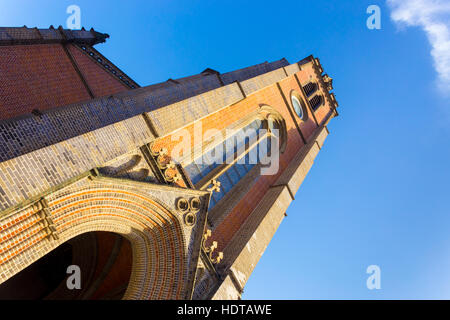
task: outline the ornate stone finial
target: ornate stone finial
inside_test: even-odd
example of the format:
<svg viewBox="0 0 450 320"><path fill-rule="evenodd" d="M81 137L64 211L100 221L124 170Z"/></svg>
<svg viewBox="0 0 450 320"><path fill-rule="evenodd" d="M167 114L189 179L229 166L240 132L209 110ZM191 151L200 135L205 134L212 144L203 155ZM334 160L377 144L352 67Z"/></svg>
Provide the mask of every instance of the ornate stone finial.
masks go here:
<svg viewBox="0 0 450 320"><path fill-rule="evenodd" d="M205 242L210 236L211 238L212 233L210 229L207 229L204 234L203 237L203 244L205 244Z"/></svg>
<svg viewBox="0 0 450 320"><path fill-rule="evenodd" d="M210 238L212 233L210 229L207 229L204 234L203 237L202 242L202 246L203 250L207 253L211 262L215 264L220 263L220 262L223 258L223 252L218 252L216 256L214 258L213 256L216 251L218 247L218 242L214 240L210 246L206 246L206 240Z"/></svg>
<svg viewBox="0 0 450 320"><path fill-rule="evenodd" d="M203 236L202 242L202 246L203 250L207 253L212 252L216 247L217 249L217 241L213 241L212 245L211 246L207 246L206 244L207 240L211 237L212 233L210 229L206 229L206 230Z"/></svg>
<svg viewBox="0 0 450 320"><path fill-rule="evenodd" d="M210 253L210 258L213 263L216 264L220 263L223 260L224 256L223 252L218 252L217 256L214 258L213 259Z"/></svg>
<svg viewBox="0 0 450 320"><path fill-rule="evenodd" d="M170 161L169 162L166 166L167 169L171 169L175 168L175 164L172 160Z"/></svg>
<svg viewBox="0 0 450 320"><path fill-rule="evenodd" d="M214 250L218 248L218 243L217 241L213 241L211 245L209 247L205 248L205 251L208 252L212 253Z"/></svg>
<svg viewBox="0 0 450 320"><path fill-rule="evenodd" d="M329 76L327 75L329 74L325 74L322 78L326 85L328 91L332 90L333 88L332 83L333 79Z"/></svg>
<svg viewBox="0 0 450 320"><path fill-rule="evenodd" d="M318 68L320 74L322 74L324 70L323 69L322 64L321 66L320 60L319 58L315 58L314 61L316 65Z"/></svg>
<svg viewBox="0 0 450 320"><path fill-rule="evenodd" d="M176 182L182 179L182 176L178 173L174 175L172 179L174 183L175 182Z"/></svg>
<svg viewBox="0 0 450 320"><path fill-rule="evenodd" d="M220 181L218 181L214 179L212 179L210 184L212 185L211 187L206 189L207 191L212 192L217 191L215 192L220 192L220 188L221 184Z"/></svg>
<svg viewBox="0 0 450 320"><path fill-rule="evenodd" d="M166 148L162 148L157 154L156 158L157 164L161 169L163 169L174 168L175 166L174 162L170 160L167 149Z"/></svg>

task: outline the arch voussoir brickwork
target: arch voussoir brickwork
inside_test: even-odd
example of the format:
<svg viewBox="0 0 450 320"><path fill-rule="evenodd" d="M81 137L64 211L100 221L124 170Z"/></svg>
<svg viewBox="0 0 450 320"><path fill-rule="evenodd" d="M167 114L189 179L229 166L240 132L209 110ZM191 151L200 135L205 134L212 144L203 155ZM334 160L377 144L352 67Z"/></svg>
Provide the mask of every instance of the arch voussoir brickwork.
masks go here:
<svg viewBox="0 0 450 320"><path fill-rule="evenodd" d="M189 240L193 237L186 234L182 216L164 202L175 202L175 196L172 200L168 194L165 199L150 196L153 188L157 189L163 187L144 183L135 184L117 179L107 179L88 177L80 180L67 187L53 193L7 218L0 220L0 282L4 281L25 268L65 242L84 233L96 231L105 231L120 234L131 242L133 260L131 275L124 299L185 299L190 297L189 275L192 271L190 267L194 263L189 263L193 256L189 252Z"/></svg>

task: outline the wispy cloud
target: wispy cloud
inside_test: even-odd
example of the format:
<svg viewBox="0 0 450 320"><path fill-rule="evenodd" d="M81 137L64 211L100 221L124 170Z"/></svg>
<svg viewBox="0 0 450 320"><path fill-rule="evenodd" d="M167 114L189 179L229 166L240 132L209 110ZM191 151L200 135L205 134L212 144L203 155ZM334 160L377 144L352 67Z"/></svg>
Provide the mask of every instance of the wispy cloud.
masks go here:
<svg viewBox="0 0 450 320"><path fill-rule="evenodd" d="M432 48L431 52L434 62L434 66L438 74L438 85L443 92L450 95L450 0L386 0L391 9L391 18L396 24L407 26L418 26L424 30L430 43Z"/></svg>

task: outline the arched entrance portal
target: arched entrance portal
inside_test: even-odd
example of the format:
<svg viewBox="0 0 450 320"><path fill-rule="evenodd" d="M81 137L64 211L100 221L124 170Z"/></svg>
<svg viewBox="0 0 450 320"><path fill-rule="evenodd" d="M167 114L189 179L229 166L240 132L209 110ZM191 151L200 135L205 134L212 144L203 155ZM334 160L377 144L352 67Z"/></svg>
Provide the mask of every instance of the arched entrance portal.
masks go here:
<svg viewBox="0 0 450 320"><path fill-rule="evenodd" d="M55 298L94 299L120 298L127 299L190 299L206 220L206 212L209 199L209 192L100 177L87 176L0 219L0 288L21 272L32 266L14 281L29 281L20 279L44 278L43 284L29 298L37 297L51 299ZM79 264L84 278L81 293L68 296L58 291L65 283L67 263ZM178 209L177 203L182 199L200 204L190 209L188 213L196 216L196 224L190 224L185 221L186 212ZM120 267L114 268L115 258L126 254L122 252L127 252ZM47 277L44 269L55 270Z"/></svg>
<svg viewBox="0 0 450 320"><path fill-rule="evenodd" d="M132 267L132 251L130 242L121 235L110 232L88 232L77 236L62 244L11 278L0 286L0 299L25 299L30 300L45 299L121 299L124 295L130 279ZM67 280L74 272L67 273L68 267L72 265L78 266L80 271L80 288L68 289Z"/></svg>

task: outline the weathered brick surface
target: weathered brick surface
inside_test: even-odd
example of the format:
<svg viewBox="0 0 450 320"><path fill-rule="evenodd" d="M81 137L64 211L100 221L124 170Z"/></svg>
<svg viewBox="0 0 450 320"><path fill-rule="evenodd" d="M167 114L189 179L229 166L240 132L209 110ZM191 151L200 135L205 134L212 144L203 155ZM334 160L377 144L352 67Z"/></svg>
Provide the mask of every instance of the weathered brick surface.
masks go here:
<svg viewBox="0 0 450 320"><path fill-rule="evenodd" d="M230 268L242 289L244 287L249 277L273 236L284 217L284 214L292 200L290 193L284 185L278 187L270 188L267 192L264 198L256 207L250 216L235 235L231 243L225 248L224 253L225 258L224 263L220 266L223 268Z"/></svg>
<svg viewBox="0 0 450 320"><path fill-rule="evenodd" d="M241 82L241 85L246 95L249 95L255 92L273 84L278 81L280 81L287 77L285 72L282 68L258 76Z"/></svg>
<svg viewBox="0 0 450 320"><path fill-rule="evenodd" d="M85 103L73 105L62 108L55 109L40 116L29 116L9 121L0 122L0 161L4 161L30 152L98 129L112 124L119 121L133 117L136 113L133 102L130 98L125 97L121 98L105 98L98 100L91 100Z"/></svg>
<svg viewBox="0 0 450 320"><path fill-rule="evenodd" d="M181 105L183 110L189 110L189 108L196 108L197 111L191 115L186 115L186 119L173 113L169 116L173 119L175 117L182 128L186 130L190 138L190 145L192 149L195 147L194 121L203 114L207 108L214 110L197 123L201 123L202 133L210 129L222 130L230 126L258 109L258 104L254 103L246 103L244 104L240 102L244 97L236 84L232 84L214 91L214 93L207 96L208 101L213 103L207 107L203 95L196 97L191 100L181 102L176 105ZM153 146L155 152L162 148L166 148L170 154L175 146L180 142L175 136L170 133L161 138L155 140ZM220 104L220 101L230 103L235 100L239 101L229 106ZM226 93L232 90L233 95L230 97L226 97ZM214 102L213 97L220 95L218 99L219 103ZM220 108L220 112L213 112ZM167 111L166 115L171 114ZM226 90L222 89L229 88Z"/></svg>
<svg viewBox="0 0 450 320"><path fill-rule="evenodd" d="M62 44L54 44L19 45L9 46L0 46L0 69L2 76L0 83L0 90L2 94L0 100L0 120L7 119L30 113L35 109L42 111L90 99L88 90L77 72L76 67L80 70L90 89L96 97L114 94L129 89L100 66L93 61L90 57L72 44L68 44L67 48L74 58L75 66L73 64L64 49Z"/></svg>
<svg viewBox="0 0 450 320"><path fill-rule="evenodd" d="M300 71L300 68L298 64L296 63L285 66L284 68L288 76L289 76L296 73Z"/></svg>
<svg viewBox="0 0 450 320"><path fill-rule="evenodd" d="M197 300L204 300L210 298L210 295L213 293L217 286L218 278L216 272L207 267L203 259L199 259L198 267L196 275L195 287L193 292L192 299Z"/></svg>
<svg viewBox="0 0 450 320"><path fill-rule="evenodd" d="M24 114L29 114L34 109L45 110L89 99L88 93L63 49L62 44L40 44L38 45L0 46L0 116L0 120L15 117Z"/></svg>
<svg viewBox="0 0 450 320"><path fill-rule="evenodd" d="M221 285L213 296L211 300L236 300L240 299L241 295L241 294L236 288L230 276L228 275L222 283Z"/></svg>
<svg viewBox="0 0 450 320"><path fill-rule="evenodd" d="M209 91L205 93L176 103L147 113L155 128L158 136L165 136L171 132L187 125L210 114L234 103L244 98L237 84L232 84Z"/></svg>
<svg viewBox="0 0 450 320"><path fill-rule="evenodd" d="M69 45L68 49L74 59L88 86L94 95L94 97L100 97L117 93L122 91L129 90L129 88L123 84L116 78L95 62L85 53L80 49L73 45Z"/></svg>
<svg viewBox="0 0 450 320"><path fill-rule="evenodd" d="M0 163L0 211L16 205L25 200L41 193L87 171L124 154L150 141L153 137L142 117L135 117L123 121L41 149L20 156Z"/></svg>

